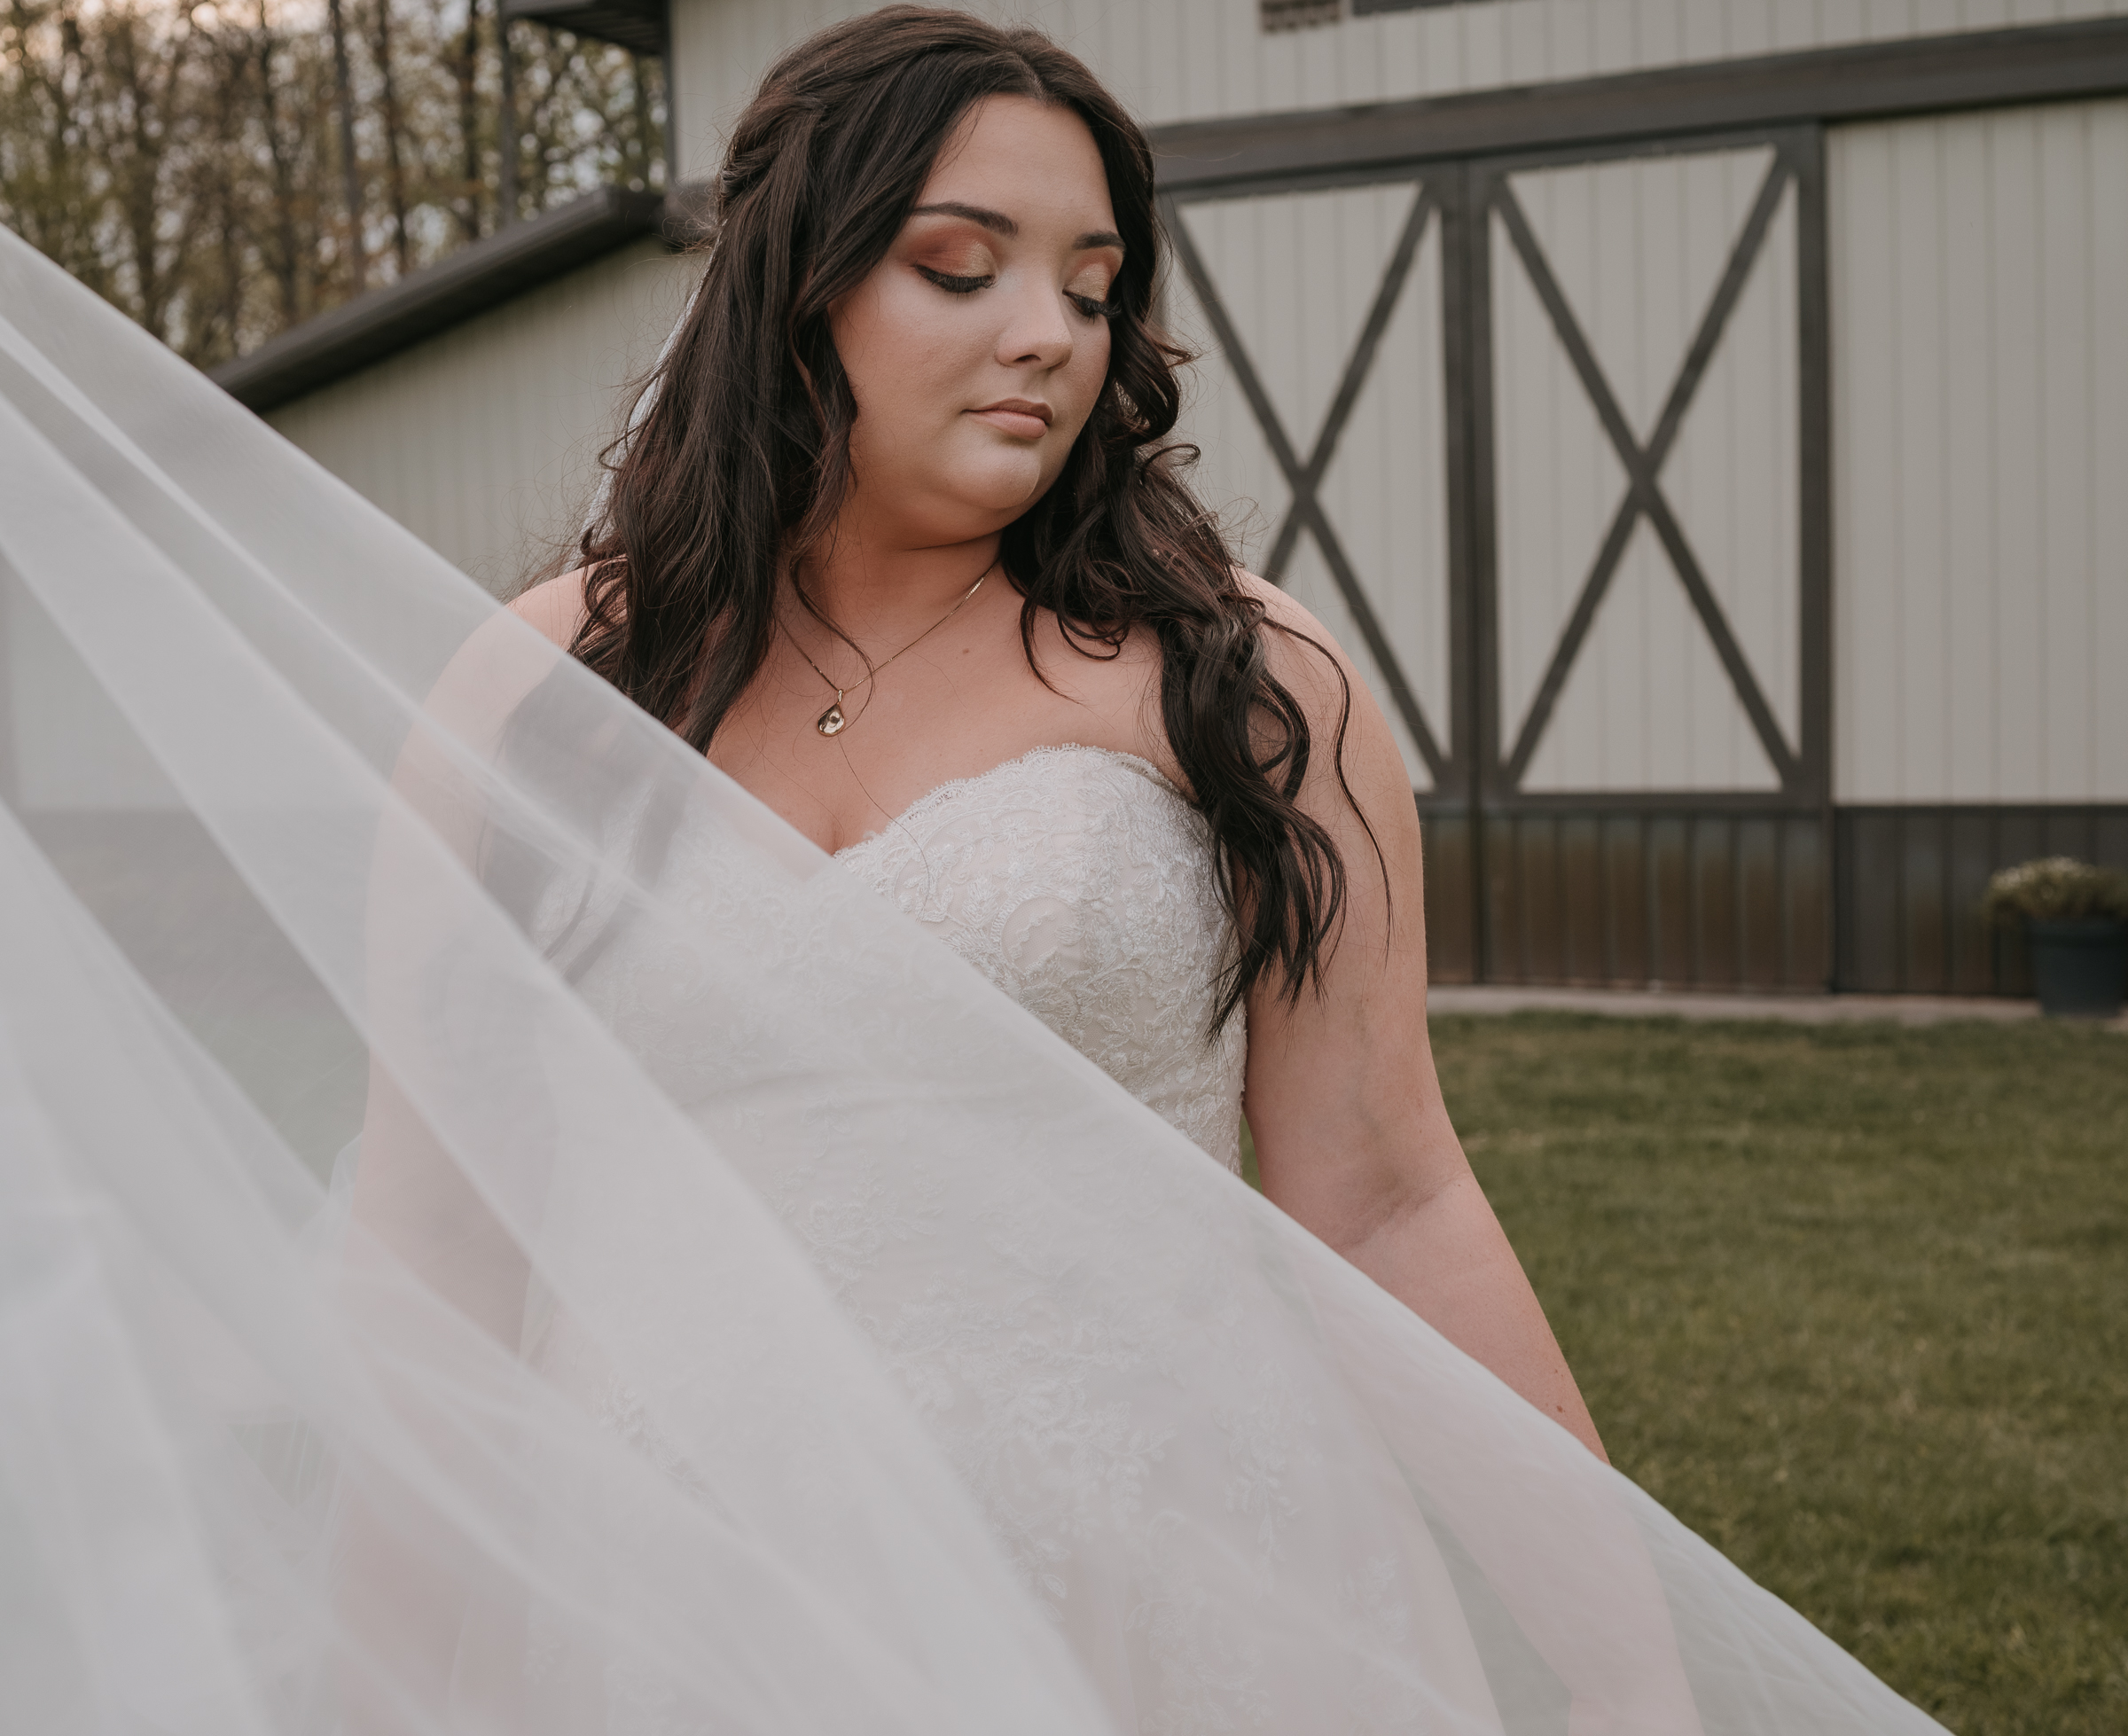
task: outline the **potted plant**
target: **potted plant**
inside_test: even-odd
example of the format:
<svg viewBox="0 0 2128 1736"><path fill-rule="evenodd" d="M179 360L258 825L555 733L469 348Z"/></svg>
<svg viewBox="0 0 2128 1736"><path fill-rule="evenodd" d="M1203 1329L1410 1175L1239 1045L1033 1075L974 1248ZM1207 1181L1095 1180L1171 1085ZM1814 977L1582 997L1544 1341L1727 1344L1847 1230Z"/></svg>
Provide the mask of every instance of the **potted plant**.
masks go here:
<svg viewBox="0 0 2128 1736"><path fill-rule="evenodd" d="M1997 923L2022 918L2028 938L2034 982L2044 1014L2108 1019L2120 1013L2128 972L2128 874L2060 856L2030 861L1998 872L1991 880L1983 902L1983 913Z"/></svg>

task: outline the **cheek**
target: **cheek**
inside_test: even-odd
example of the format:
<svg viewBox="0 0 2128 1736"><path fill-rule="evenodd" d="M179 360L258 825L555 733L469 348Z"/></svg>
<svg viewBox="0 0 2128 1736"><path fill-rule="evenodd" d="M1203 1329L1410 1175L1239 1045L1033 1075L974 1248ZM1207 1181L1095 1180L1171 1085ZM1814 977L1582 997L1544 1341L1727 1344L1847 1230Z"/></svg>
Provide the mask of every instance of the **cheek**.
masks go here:
<svg viewBox="0 0 2128 1736"><path fill-rule="evenodd" d="M1061 371L1058 384L1066 389L1056 395L1068 400L1076 432L1091 415L1107 382L1113 346L1112 333L1106 321L1091 325L1075 343L1071 360Z"/></svg>
<svg viewBox="0 0 2128 1736"><path fill-rule="evenodd" d="M896 372L897 352L888 335L892 322L875 285L864 284L830 316L830 331L841 366L859 408L861 420L870 414L869 406L890 406L898 400Z"/></svg>
<svg viewBox="0 0 2128 1736"><path fill-rule="evenodd" d="M864 283L831 317L831 332L864 419L902 426L938 420L943 405L957 407L960 375L971 362L980 364L986 353L982 335L954 303L898 273Z"/></svg>

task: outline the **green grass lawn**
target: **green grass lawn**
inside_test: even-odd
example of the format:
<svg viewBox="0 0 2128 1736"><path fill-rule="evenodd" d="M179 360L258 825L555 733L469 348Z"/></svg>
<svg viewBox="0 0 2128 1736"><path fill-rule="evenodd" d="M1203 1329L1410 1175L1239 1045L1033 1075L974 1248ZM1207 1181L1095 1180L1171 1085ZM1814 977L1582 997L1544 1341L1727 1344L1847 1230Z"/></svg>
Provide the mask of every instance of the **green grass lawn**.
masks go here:
<svg viewBox="0 0 2128 1736"><path fill-rule="evenodd" d="M1743 1568L1962 1736L2115 1736L2128 1729L2128 1039L2064 1025L1814 1028L1526 1014L1437 1019L1432 1027L1447 1099L1476 1169L1545 1306L1616 1464Z"/></svg>

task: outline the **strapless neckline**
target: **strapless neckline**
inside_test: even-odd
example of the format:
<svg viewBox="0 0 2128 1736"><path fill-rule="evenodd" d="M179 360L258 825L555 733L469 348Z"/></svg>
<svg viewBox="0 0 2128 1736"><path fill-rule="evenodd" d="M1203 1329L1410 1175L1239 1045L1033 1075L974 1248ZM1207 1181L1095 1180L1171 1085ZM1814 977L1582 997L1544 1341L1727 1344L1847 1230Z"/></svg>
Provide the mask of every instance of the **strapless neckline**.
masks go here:
<svg viewBox="0 0 2128 1736"><path fill-rule="evenodd" d="M961 778L949 779L924 792L882 826L831 853L839 861L889 836L896 828L919 821L929 809L956 794L1004 778L1044 757L1090 755L1128 766L1177 801L1189 805L1179 788L1149 760L1125 751L1080 743L1040 745L981 771Z"/></svg>
<svg viewBox="0 0 2128 1736"><path fill-rule="evenodd" d="M1224 1164L1239 1166L1240 1101L1246 1059L1246 1019L1238 1012L1214 1030L1218 989L1232 957L1232 929L1217 881L1216 848L1204 817L1154 764L1122 750L1066 743L1037 747L969 778L950 780L924 794L882 829L834 854L838 867L891 902Z"/></svg>

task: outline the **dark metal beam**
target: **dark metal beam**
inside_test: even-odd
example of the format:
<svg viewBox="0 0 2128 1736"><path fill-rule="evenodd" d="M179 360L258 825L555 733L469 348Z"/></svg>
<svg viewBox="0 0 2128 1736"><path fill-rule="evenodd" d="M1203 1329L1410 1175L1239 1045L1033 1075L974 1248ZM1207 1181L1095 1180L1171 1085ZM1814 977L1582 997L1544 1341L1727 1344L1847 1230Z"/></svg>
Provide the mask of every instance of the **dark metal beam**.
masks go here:
<svg viewBox="0 0 2128 1736"><path fill-rule="evenodd" d="M1309 529L1435 784L1443 781L1447 760L1381 629L1377 615L1317 497L1316 485L1298 457L1241 343L1191 234L1171 206L1163 214L1181 263L1223 354L1254 414L1267 447L1294 493L1288 513ZM1428 207L1421 191L1412 215L1421 227ZM1406 226L1415 247L1417 231Z"/></svg>
<svg viewBox="0 0 2128 1736"><path fill-rule="evenodd" d="M1825 152L1822 129L1805 129L1786 150L1796 171L1799 348L1798 458L1800 551L1800 725L1798 754L1806 792L1828 810L1832 795L1832 497L1831 322Z"/></svg>
<svg viewBox="0 0 2128 1736"><path fill-rule="evenodd" d="M1697 813L1747 813L1756 815L1815 815L1819 809L1801 807L1780 787L1767 786L1760 788L1647 789L1626 788L1579 791L1486 791L1475 803L1459 799L1440 798L1439 809L1491 817L1511 817L1520 813L1653 813L1686 815ZM1424 791L1415 793L1422 815L1434 810L1435 796Z"/></svg>
<svg viewBox="0 0 2128 1736"><path fill-rule="evenodd" d="M503 0L502 14L505 20L526 19L584 36L616 43L640 55L660 57L667 54L669 38L669 9L665 0Z"/></svg>
<svg viewBox="0 0 2128 1736"><path fill-rule="evenodd" d="M1304 471L1305 491L1313 499L1334 455L1344 427L1371 371L1377 349L1396 309L1434 206L1430 195L1422 181L1419 185L1365 322L1343 371L1338 388L1325 416ZM1275 583L1281 583L1284 569L1302 528L1299 513L1289 510L1275 537L1264 575Z"/></svg>
<svg viewBox="0 0 2128 1736"><path fill-rule="evenodd" d="M2128 92L2128 18L1881 42L1334 110L1243 116L1156 128L1152 136L1162 191L1172 196L1201 197L1284 177L1406 165L1428 160L1800 122L1848 121Z"/></svg>
<svg viewBox="0 0 2128 1736"><path fill-rule="evenodd" d="M1316 492L1318 477L1299 458L1240 340L1190 231L1170 202L1162 213L1179 262L1222 354L1249 405L1267 448L1294 493L1288 516L1309 530L1435 785L1445 782L1449 762L1383 631L1372 601L1353 568ZM1392 260L1392 275L1407 268L1432 203L1421 188L1406 224L1402 265ZM1378 291L1376 312L1384 325L1389 311ZM1368 346L1380 336L1378 329L1362 340ZM1281 576L1275 572L1265 575L1276 583Z"/></svg>
<svg viewBox="0 0 2128 1736"><path fill-rule="evenodd" d="M437 263L303 323L211 372L210 377L247 407L262 413L380 360L640 239L668 234L685 201L607 187L474 243Z"/></svg>
<svg viewBox="0 0 2128 1736"><path fill-rule="evenodd" d="M1778 152L1729 258L1725 271L1671 387L1655 430L1645 449L1639 444L1506 179L1496 181L1491 200L1628 476L1628 488L1594 566L1532 700L1503 769L1506 783L1519 787L1638 520L1646 515L1662 542L1772 763L1787 788L1796 784L1799 767L1661 490L1661 473L1689 406L1758 256L1791 176L1790 162Z"/></svg>

